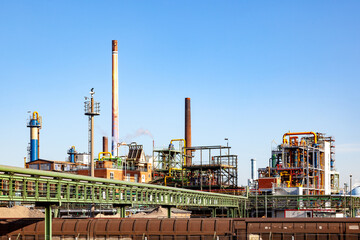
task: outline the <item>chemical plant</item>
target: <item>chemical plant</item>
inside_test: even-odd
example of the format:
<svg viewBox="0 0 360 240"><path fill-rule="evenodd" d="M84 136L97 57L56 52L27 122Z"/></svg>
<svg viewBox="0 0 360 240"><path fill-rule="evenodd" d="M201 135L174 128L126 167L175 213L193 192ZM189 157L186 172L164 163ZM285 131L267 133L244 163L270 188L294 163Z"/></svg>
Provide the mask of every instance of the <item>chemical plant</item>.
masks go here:
<svg viewBox="0 0 360 240"><path fill-rule="evenodd" d="M268 168L259 168L258 189L265 191L281 189L286 189L290 191L294 191L299 195L327 195L339 193L339 174L335 171L334 164L335 160L334 151L335 146L333 137L327 137L321 133L308 132L290 133L283 134L283 143L276 149L272 151L272 156Z"/></svg>
<svg viewBox="0 0 360 240"><path fill-rule="evenodd" d="M91 88L90 97L85 98L84 113L88 120L88 151L80 152L75 145L68 148L66 161L55 161L41 158L40 130L44 130L41 115L35 111L30 114L27 125L30 130L30 141L25 168L18 168L0 165L0 201L3 206L24 205L43 210L45 214L45 222L42 226L45 230L45 239L52 239L52 217L64 218L82 218L95 217L99 212L105 218L117 216L123 220L107 220L105 228L95 219L78 219L76 224L57 219L53 223L77 225L65 235L58 229L54 231L60 239L66 239L69 235L73 239L96 239L96 231L103 238L112 238L111 234L122 239L145 239L152 234L160 234L156 239L173 239L161 234L175 235L174 229L184 235L181 239L192 239L193 233L187 235L183 232L200 229L196 239L206 235L210 239L221 236L244 236L239 238L231 237L221 239L244 239L253 234L259 240L262 236L271 238L271 225L275 231L280 225L273 219L294 218L340 218L360 216L360 196L353 196L354 190L350 185L350 192L339 188L339 174L335 168L335 138L314 131L300 132L288 132L282 135L282 143L271 151L268 167L256 168L256 160L251 158L251 176L247 186L240 186L238 182L238 166L248 161L231 152L231 146L227 145L193 146L191 139L191 117L190 98L185 98L185 116L184 137L169 137L169 141L161 147L153 147L152 153L145 153L143 146L135 142L119 142L118 113L118 55L117 40L112 42L112 124L111 149L109 150L108 136L102 136L102 151L98 153L94 152L94 134L95 117L100 116L100 103L95 101L95 90ZM17 239L26 235L39 239L39 231L32 232L21 222L14 222L20 226L17 231L2 233L8 239ZM134 220L130 218L147 218L150 216L170 218L176 216L191 218L210 218L200 223L192 219L175 220L170 223L165 220ZM359 234L360 221L351 222L343 220L343 224L354 224L351 230L348 225L336 225L337 231L356 230ZM335 226L331 221L322 219L321 228L314 228L316 235L324 227ZM293 219L290 226L302 226L301 232L309 221L298 222ZM225 217L234 218L246 218L242 220L220 220ZM93 231L94 236L84 236L83 227L85 232ZM282 232L289 226L284 223L281 227ZM37 228L37 222L28 224ZM118 226L116 231L108 226ZM100 234L104 229L105 235Z"/></svg>

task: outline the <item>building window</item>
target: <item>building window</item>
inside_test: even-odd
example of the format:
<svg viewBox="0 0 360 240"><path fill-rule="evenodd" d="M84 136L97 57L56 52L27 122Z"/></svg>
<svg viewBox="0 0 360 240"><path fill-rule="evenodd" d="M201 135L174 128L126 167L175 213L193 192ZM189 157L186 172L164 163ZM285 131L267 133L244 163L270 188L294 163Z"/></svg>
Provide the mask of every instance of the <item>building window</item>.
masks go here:
<svg viewBox="0 0 360 240"><path fill-rule="evenodd" d="M64 170L65 171L70 171L70 165L65 165L63 166Z"/></svg>
<svg viewBox="0 0 360 240"><path fill-rule="evenodd" d="M50 169L50 164L48 163L44 164L41 164L41 170L45 170L49 171Z"/></svg>
<svg viewBox="0 0 360 240"><path fill-rule="evenodd" d="M29 164L29 168L32 169L39 169L39 164Z"/></svg>
<svg viewBox="0 0 360 240"><path fill-rule="evenodd" d="M61 168L61 164L54 164L54 170L57 171L61 171L62 169Z"/></svg>
<svg viewBox="0 0 360 240"><path fill-rule="evenodd" d="M138 182L138 174L134 174L134 182Z"/></svg>
<svg viewBox="0 0 360 240"><path fill-rule="evenodd" d="M141 180L143 184L144 182L145 184L145 176L146 178L145 174L142 174Z"/></svg>
<svg viewBox="0 0 360 240"><path fill-rule="evenodd" d="M114 179L114 172L110 172L110 179Z"/></svg>

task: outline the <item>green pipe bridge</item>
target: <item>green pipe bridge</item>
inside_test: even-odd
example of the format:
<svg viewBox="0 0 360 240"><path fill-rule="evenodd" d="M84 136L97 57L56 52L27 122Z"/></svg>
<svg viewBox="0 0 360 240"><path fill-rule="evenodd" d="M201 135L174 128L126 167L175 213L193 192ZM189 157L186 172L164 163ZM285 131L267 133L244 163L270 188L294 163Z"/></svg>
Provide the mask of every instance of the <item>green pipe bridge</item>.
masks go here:
<svg viewBox="0 0 360 240"><path fill-rule="evenodd" d="M125 206L144 205L155 205L167 207L169 216L171 207L205 207L215 209L221 207L228 208L230 213L230 217L244 217L247 198L242 196L238 196L214 193L203 192L179 188L137 183L78 175L13 167L0 165L0 180L1 184L0 193L0 201L31 202L45 207L45 233L46 239L51 239L51 206L58 206L64 203L110 204L120 208L123 218L125 215Z"/></svg>

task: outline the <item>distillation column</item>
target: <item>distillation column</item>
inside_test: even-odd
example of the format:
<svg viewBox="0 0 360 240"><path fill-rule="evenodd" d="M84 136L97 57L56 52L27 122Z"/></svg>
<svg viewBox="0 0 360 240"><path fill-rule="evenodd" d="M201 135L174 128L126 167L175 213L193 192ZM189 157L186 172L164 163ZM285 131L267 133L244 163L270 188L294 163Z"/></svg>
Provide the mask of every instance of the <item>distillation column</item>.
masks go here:
<svg viewBox="0 0 360 240"><path fill-rule="evenodd" d="M30 129L30 162L34 161L39 159L39 130L41 127L41 119L38 113L39 112L34 111L32 115L32 117L28 123L27 127L31 128Z"/></svg>

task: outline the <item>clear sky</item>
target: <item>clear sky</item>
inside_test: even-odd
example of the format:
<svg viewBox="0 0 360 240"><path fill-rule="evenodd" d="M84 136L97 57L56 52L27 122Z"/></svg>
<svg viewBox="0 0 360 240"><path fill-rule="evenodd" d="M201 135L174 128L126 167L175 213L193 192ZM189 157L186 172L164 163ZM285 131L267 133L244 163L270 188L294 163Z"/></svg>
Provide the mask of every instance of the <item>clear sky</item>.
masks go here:
<svg viewBox="0 0 360 240"><path fill-rule="evenodd" d="M156 146L166 146L172 138L184 138L184 97L190 97L192 110L192 145L227 145L223 138L228 138L234 154L239 155L239 181L244 185L250 174L250 158L257 158L258 167L265 167L268 163L272 140L280 144L283 133L289 131L310 131L323 132L336 138L336 166L341 175L341 185L353 174L355 182L360 183L360 96L359 92L360 62L360 1L149 1L143 1L0 1L0 8L0 128L1 164L22 166L29 140L29 129L25 126L29 111L38 111L43 118L43 126L40 136L40 158L62 160L67 157L66 151L74 144L79 152L87 152L87 134L88 122L83 107L84 96L88 96L90 88L95 88L95 99L101 102L101 115L95 118L96 153L101 150L102 135L111 136L111 40L116 39L119 43L119 82L120 136L124 138L135 133L139 129L149 130L154 138ZM148 135L131 139L145 145L146 154L152 154L152 139Z"/></svg>

